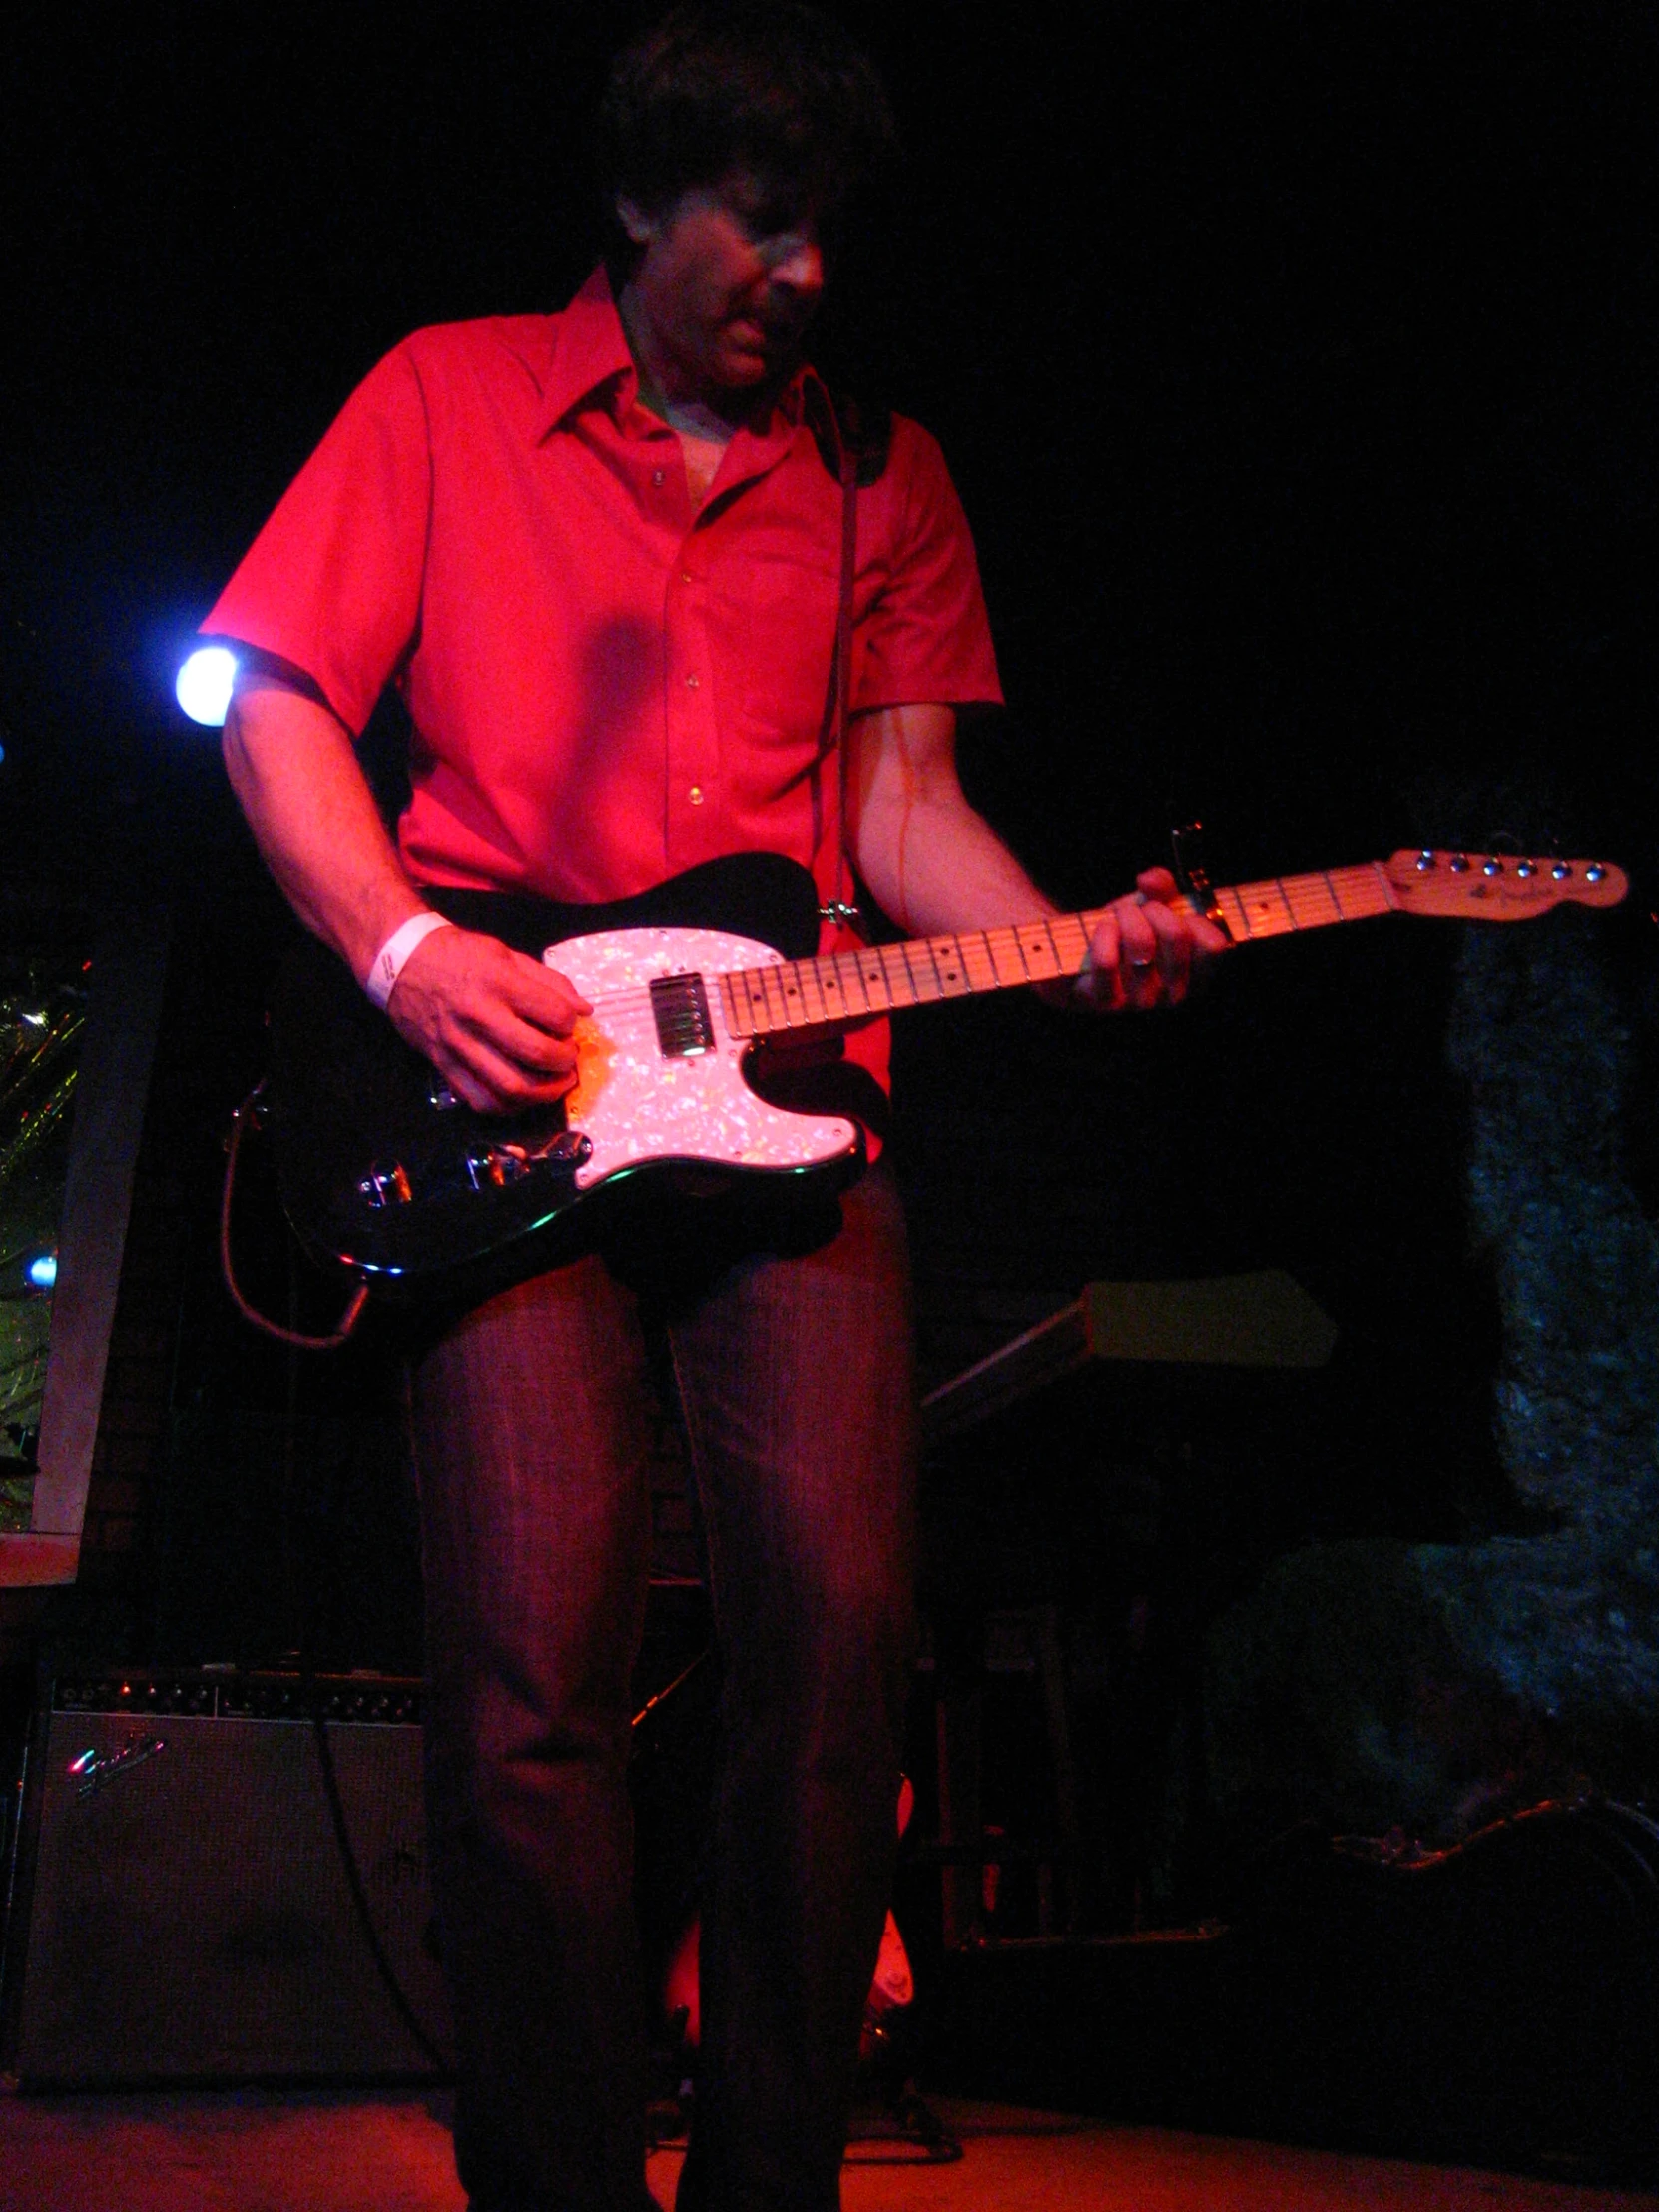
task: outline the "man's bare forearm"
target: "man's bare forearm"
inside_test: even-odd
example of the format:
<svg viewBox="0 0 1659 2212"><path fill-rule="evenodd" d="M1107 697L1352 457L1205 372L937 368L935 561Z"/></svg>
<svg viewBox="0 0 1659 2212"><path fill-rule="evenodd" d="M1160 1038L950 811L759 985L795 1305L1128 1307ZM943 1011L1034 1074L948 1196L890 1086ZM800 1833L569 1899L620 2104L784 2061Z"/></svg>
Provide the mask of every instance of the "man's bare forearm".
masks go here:
<svg viewBox="0 0 1659 2212"><path fill-rule="evenodd" d="M360 982L391 934L428 903L401 868L343 725L317 700L284 684L257 678L241 683L225 728L224 752L228 773L268 866L303 922L340 954ZM445 927L424 938L405 960L384 1008L395 1029L439 1069L459 1098L480 1111L512 1111L552 1102L571 1088L578 1058L570 1034L586 1003L562 977L486 934Z"/></svg>
<svg viewBox="0 0 1659 2212"><path fill-rule="evenodd" d="M968 804L957 779L954 754L955 716L948 707L919 705L877 710L854 721L850 728L849 844L860 873L888 917L913 932L922 934L1002 926L1057 911L992 830ZM1057 1002L1075 999L1102 1011L1178 1002L1188 991L1193 965L1224 949L1221 934L1181 903L1169 871L1155 868L1139 875L1136 890L1103 908L1092 933L1085 966L1076 984L1040 984L1042 994Z"/></svg>
<svg viewBox="0 0 1659 2212"><path fill-rule="evenodd" d="M916 934L996 926L1056 911L987 823L969 805L958 782L954 760L954 714L947 708L920 707L884 711L854 724L855 741L850 843L861 876L888 919Z"/></svg>
<svg viewBox="0 0 1659 2212"><path fill-rule="evenodd" d="M322 704L287 686L256 680L240 684L224 729L224 757L232 785L268 866L304 924L340 954L357 978L365 976L378 949L402 923L426 904L403 872L343 725Z"/></svg>
<svg viewBox="0 0 1659 2212"><path fill-rule="evenodd" d="M915 796L887 836L870 838L859 852L860 871L884 913L907 931L916 934L994 927L1058 911L990 827L958 793Z"/></svg>

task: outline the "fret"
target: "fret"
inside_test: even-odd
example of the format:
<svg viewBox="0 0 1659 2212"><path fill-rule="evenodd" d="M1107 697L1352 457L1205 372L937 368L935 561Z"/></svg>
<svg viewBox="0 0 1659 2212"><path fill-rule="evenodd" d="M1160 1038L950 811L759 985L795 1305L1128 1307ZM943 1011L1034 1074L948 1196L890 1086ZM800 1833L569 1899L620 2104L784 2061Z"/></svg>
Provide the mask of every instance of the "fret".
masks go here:
<svg viewBox="0 0 1659 2212"><path fill-rule="evenodd" d="M811 1025L820 1026L828 1019L819 982L817 959L806 959L793 964L799 977L807 1022Z"/></svg>
<svg viewBox="0 0 1659 2212"><path fill-rule="evenodd" d="M1081 915L1072 914L1053 918L1048 925L1048 933L1061 961L1061 972L1072 976L1080 971L1088 949L1089 937Z"/></svg>
<svg viewBox="0 0 1659 2212"><path fill-rule="evenodd" d="M961 940L953 934L937 935L929 941L932 960L941 995L947 998L966 994L974 988L967 975Z"/></svg>
<svg viewBox="0 0 1659 2212"><path fill-rule="evenodd" d="M1284 879L1281 886L1296 928L1305 928L1326 926L1342 920L1341 910L1328 879L1324 874L1308 874Z"/></svg>
<svg viewBox="0 0 1659 2212"><path fill-rule="evenodd" d="M778 968L769 966L759 972L762 978L768 1017L767 1027L771 1031L789 1026L789 1011Z"/></svg>
<svg viewBox="0 0 1659 2212"><path fill-rule="evenodd" d="M1331 872L1331 880L1345 920L1372 918L1392 910L1394 903L1382 870L1374 863L1349 867Z"/></svg>
<svg viewBox="0 0 1659 2212"><path fill-rule="evenodd" d="M894 1003L891 985L881 947L872 947L857 955L859 974L866 994L869 1010L875 1012L888 1011Z"/></svg>
<svg viewBox="0 0 1659 2212"><path fill-rule="evenodd" d="M746 975L741 971L723 973L719 980L727 1033L731 1036L748 1036L753 1032L747 1013L747 995L744 989Z"/></svg>
<svg viewBox="0 0 1659 2212"><path fill-rule="evenodd" d="M882 966L888 991L888 1005L892 1007L907 1007L919 1003L914 978L907 957L907 948L901 944L888 944L879 948Z"/></svg>
<svg viewBox="0 0 1659 2212"><path fill-rule="evenodd" d="M1028 973L1015 931L1009 927L1000 927L984 933L984 939L994 967L997 987L1017 987L1028 979Z"/></svg>
<svg viewBox="0 0 1659 2212"><path fill-rule="evenodd" d="M975 930L959 937L968 989L974 993L998 988L1003 979L998 970L992 945L988 933Z"/></svg>
<svg viewBox="0 0 1659 2212"><path fill-rule="evenodd" d="M1223 887L1212 892L1216 908L1222 918L1229 936L1236 942L1247 941L1251 933L1249 919L1237 890L1231 887Z"/></svg>
<svg viewBox="0 0 1659 2212"><path fill-rule="evenodd" d="M1256 938L1287 933L1295 928L1296 924L1278 879L1239 885L1234 893L1245 919L1245 935Z"/></svg>
<svg viewBox="0 0 1659 2212"><path fill-rule="evenodd" d="M722 978L723 993L727 995L730 1015L729 1025L732 1035L753 1036L765 1033L771 1023L766 1000L763 969L738 971Z"/></svg>
<svg viewBox="0 0 1659 2212"><path fill-rule="evenodd" d="M1051 979L1063 973L1055 946L1045 921L1018 926L1015 935L1029 980Z"/></svg>
<svg viewBox="0 0 1659 2212"><path fill-rule="evenodd" d="M850 1011L845 1001L839 962L834 956L820 957L814 964L817 979L828 1022L844 1020Z"/></svg>
<svg viewBox="0 0 1659 2212"><path fill-rule="evenodd" d="M810 1019L805 1005L799 963L786 962L776 971L787 1010L786 1020L791 1027L810 1026Z"/></svg>
<svg viewBox="0 0 1659 2212"><path fill-rule="evenodd" d="M930 941L926 939L911 939L904 944L903 951L915 989L917 1003L935 1003L943 994Z"/></svg>
<svg viewBox="0 0 1659 2212"><path fill-rule="evenodd" d="M876 1010L871 1004L858 954L842 952L830 956L849 1015L856 1017L867 1015Z"/></svg>

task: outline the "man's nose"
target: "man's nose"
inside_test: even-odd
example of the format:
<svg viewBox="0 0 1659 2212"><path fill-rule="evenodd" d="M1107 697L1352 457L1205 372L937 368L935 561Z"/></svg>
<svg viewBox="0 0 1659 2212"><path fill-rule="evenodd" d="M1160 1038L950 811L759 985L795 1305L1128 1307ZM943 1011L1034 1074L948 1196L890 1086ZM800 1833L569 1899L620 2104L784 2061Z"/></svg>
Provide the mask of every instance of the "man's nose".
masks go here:
<svg viewBox="0 0 1659 2212"><path fill-rule="evenodd" d="M824 259L821 245L815 237L805 233L790 233L777 240L777 252L769 258L769 275L772 282L806 295L816 295L824 288Z"/></svg>

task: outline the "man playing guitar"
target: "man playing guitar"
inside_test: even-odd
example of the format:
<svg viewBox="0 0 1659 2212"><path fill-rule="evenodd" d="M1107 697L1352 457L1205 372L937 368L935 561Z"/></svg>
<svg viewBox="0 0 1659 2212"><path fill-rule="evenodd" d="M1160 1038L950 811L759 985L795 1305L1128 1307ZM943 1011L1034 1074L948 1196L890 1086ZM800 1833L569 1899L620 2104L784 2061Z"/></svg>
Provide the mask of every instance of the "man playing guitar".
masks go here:
<svg viewBox="0 0 1659 2212"><path fill-rule="evenodd" d="M608 257L566 311L418 331L369 374L283 500L204 627L241 649L224 756L261 850L296 910L468 1108L513 1115L570 1091L587 1000L552 966L435 910L444 891L508 891L568 902L624 899L726 853L783 852L814 872L828 913L823 947L846 941L847 861L883 911L912 933L989 927L1053 911L959 789L954 709L1000 696L970 540L936 445L901 418L856 496L843 765L826 743L825 682L835 660L842 499L835 416L803 354L844 209L891 130L871 67L830 21L795 5L682 7L617 62L603 112ZM672 1369L702 1511L724 1678L724 1747L702 1927L703 2069L681 2207L832 2206L860 2020L886 1908L911 1641L912 1393L904 1229L888 1170L877 1161L839 1201L791 1225L594 1249L426 1327L408 1360L409 1430L423 1516L428 1655L427 1760L433 1879L458 2046L457 2161L476 2212L643 2206L643 2028L630 1889L629 1688L647 1593L647 1371ZM1072 997L1101 1011L1175 1003L1221 938L1156 870L1102 916ZM388 836L352 747L385 684L398 685L413 723L411 804ZM851 1035L848 1060L884 1080L884 1024Z"/></svg>

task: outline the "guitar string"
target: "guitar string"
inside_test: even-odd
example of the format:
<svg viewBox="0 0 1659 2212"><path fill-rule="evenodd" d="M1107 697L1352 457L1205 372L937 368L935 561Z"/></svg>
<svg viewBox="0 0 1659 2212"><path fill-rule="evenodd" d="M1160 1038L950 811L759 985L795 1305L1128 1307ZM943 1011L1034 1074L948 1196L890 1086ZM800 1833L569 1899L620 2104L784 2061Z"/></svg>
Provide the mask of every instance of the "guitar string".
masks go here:
<svg viewBox="0 0 1659 2212"><path fill-rule="evenodd" d="M824 998L827 986L845 998L848 980L856 980L867 1001L872 983L889 992L888 1004L849 1009L842 1015L830 1015L825 1022L773 1024L785 1027L824 1027L944 999L951 995L939 974L934 939L924 938L889 946L867 948L867 952L895 951L904 958L897 977L882 959L879 975L866 974L856 953L831 953L758 967L715 971L716 984L729 980L747 1002L752 998L751 978L761 979L761 996L765 997L764 979L770 975L781 979L786 967L796 970L798 991L804 969ZM1045 978L1033 977L1021 933L1035 927L1048 938L1057 964L1055 979L1075 972L1052 939L1053 925L1081 920L1081 916L1065 915L977 934L986 940L977 950L991 962L992 978L983 984L968 981L966 990L953 995L972 995ZM594 1013L614 1018L626 1010L650 1010L650 984L625 986L614 992L602 993L590 1002ZM997 974L991 937L1008 938L1004 950L1018 958L1024 974L1016 979ZM918 949L926 954L932 977L919 978L910 954ZM968 955L958 936L955 941L957 972L965 976ZM906 1001L896 994L907 985L912 996ZM841 964L850 960L853 964L849 976Z"/></svg>
<svg viewBox="0 0 1659 2212"><path fill-rule="evenodd" d="M962 936L983 940L976 949L991 961L992 980L980 985L969 982L965 995L1013 986L1017 980L998 975L993 940L1008 940L1003 949L1018 957L1024 974L1018 981L1034 979L1021 934L1035 930L1048 937L1061 976L1073 972L1052 936L1053 927L1085 921L1085 915L1041 916L1029 923L1002 925L994 930L903 941L894 945L865 947L863 953L843 952L810 955L798 960L714 972L717 984L729 980L749 998L751 978L763 979L770 975L781 979L788 968L796 972L798 990L806 972L823 996L827 982L844 996L848 975L842 963L852 961L851 978L863 986L866 998L872 981L891 992L906 985L915 996L907 1003L924 1003L950 995L938 973L935 944L954 945L958 972L965 973L968 955ZM595 1013L650 1006L650 983L602 993L590 1002ZM878 959L880 976L867 975L859 962L870 954L899 953L904 963L896 978L884 959ZM918 950L925 953L933 972L930 982L919 980L910 954ZM887 1005L867 1009L874 1014L905 1009L906 1003L894 996ZM850 1009L847 1016L830 1016L830 1021L862 1018L865 1009ZM827 1026L820 1023L805 1023L798 1026Z"/></svg>

